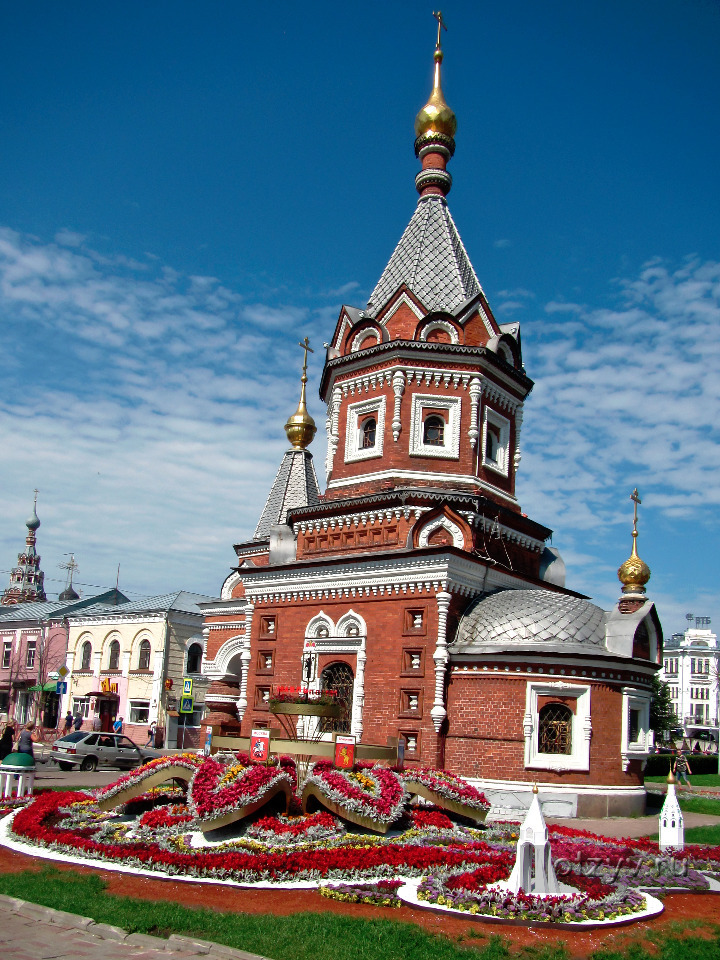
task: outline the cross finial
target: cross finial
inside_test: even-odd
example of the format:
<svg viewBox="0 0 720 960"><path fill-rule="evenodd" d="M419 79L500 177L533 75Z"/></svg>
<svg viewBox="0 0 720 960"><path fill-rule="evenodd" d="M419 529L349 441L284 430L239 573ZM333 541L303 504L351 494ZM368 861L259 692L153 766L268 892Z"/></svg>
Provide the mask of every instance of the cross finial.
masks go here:
<svg viewBox="0 0 720 960"><path fill-rule="evenodd" d="M72 587L73 583L73 576L76 571L78 571L79 567L75 560L74 554L70 552L68 561L59 563L59 568L68 571L68 579L67 586Z"/></svg>
<svg viewBox="0 0 720 960"><path fill-rule="evenodd" d="M304 356L302 380L303 384L307 382L307 372L308 352L314 353L314 350L309 345L309 338L306 336L302 342L298 342L298 344L304 351Z"/></svg>
<svg viewBox="0 0 720 960"><path fill-rule="evenodd" d="M637 487L636 487L630 497L634 504L633 529L633 535L637 536L638 505L642 503L642 501L639 495Z"/></svg>
<svg viewBox="0 0 720 960"><path fill-rule="evenodd" d="M437 20L438 26L436 48L439 49L441 48L441 29L447 31L447 27L443 19L442 12L438 11L433 13L433 17Z"/></svg>
<svg viewBox="0 0 720 960"><path fill-rule="evenodd" d="M34 490L34 504L36 508L37 503L37 499L39 491L36 487Z"/></svg>

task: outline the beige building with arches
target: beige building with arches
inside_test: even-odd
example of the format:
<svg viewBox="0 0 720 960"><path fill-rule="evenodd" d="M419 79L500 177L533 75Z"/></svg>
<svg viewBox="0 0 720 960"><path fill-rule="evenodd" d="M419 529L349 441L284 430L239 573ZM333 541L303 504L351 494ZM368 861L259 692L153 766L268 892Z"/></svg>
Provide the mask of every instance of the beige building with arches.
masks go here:
<svg viewBox="0 0 720 960"><path fill-rule="evenodd" d="M198 745L208 679L201 674L204 649L202 631L202 614L197 604L210 598L182 591L153 598L115 604L96 604L68 617L67 679L68 689L60 704L61 716L70 710L74 717L82 716L83 729L111 730L115 720L122 716L124 732L139 744L146 743L149 725L156 722L164 747L193 747ZM184 679L192 680L195 710L192 714L180 715L178 710Z"/></svg>

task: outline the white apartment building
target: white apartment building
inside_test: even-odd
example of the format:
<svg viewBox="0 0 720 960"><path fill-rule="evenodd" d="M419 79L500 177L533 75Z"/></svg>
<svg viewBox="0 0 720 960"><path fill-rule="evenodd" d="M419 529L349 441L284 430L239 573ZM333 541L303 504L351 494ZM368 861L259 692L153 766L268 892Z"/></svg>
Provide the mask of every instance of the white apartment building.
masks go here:
<svg viewBox="0 0 720 960"><path fill-rule="evenodd" d="M674 634L664 645L663 668L659 676L670 688L673 706L688 740L693 742L697 739L718 743L719 697L720 691L718 674L720 663L716 634L711 631L709 618L694 618L696 624L687 629L684 634Z"/></svg>

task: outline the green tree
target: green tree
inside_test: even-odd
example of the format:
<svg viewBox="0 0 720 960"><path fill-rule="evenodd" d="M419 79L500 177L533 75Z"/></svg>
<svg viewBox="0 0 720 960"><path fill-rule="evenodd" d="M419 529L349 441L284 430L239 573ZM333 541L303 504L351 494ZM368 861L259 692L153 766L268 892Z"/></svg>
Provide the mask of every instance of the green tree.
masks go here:
<svg viewBox="0 0 720 960"><path fill-rule="evenodd" d="M650 727L655 733L655 737L657 741L668 738L671 730L680 726L678 718L673 707L669 685L660 680L659 675L655 674L652 679L652 698L650 708Z"/></svg>

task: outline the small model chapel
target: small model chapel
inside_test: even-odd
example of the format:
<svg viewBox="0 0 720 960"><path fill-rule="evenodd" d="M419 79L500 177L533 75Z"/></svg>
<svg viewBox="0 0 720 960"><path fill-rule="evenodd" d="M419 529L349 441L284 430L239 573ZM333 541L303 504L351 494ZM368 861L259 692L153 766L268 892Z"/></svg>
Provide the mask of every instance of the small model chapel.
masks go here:
<svg viewBox="0 0 720 960"><path fill-rule="evenodd" d="M515 492L524 404L534 386L523 365L519 323L497 323L447 206L452 180L447 168L455 150L456 119L441 90L441 15L438 20L432 93L415 119L418 203L365 308L343 306L328 347L318 393L327 408L326 492L321 493L309 447L317 428L306 407L307 339L298 408L285 425L289 444L251 540L235 545L237 560L216 601L205 604L205 673L211 680L205 724L217 732L249 735L252 729L275 726L268 701L279 686L336 691L341 716L324 722L323 738L340 732L379 745L396 736L404 744L405 764L446 768L480 785L499 812L529 808L534 782L542 788L545 812L563 816L608 816L644 811L643 767L653 742L649 722L651 680L661 662L662 634L656 610L644 591L651 572L637 554L637 494L635 490L631 557L620 567L621 599L607 612L565 586L565 567L557 550L547 545L553 531L523 513Z"/></svg>

